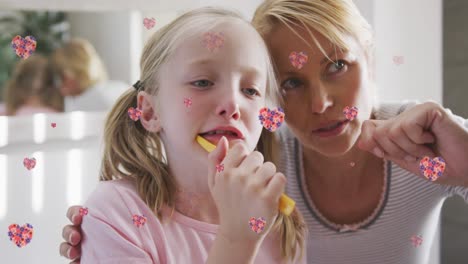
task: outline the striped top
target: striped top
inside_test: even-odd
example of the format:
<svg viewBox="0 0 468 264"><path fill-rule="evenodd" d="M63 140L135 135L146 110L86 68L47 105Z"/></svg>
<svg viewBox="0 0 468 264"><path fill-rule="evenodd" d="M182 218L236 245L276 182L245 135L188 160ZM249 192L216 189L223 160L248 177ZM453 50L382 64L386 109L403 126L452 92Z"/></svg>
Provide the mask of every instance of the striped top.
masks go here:
<svg viewBox="0 0 468 264"><path fill-rule="evenodd" d="M278 165L288 178L286 189L287 194L296 201L296 205L304 217L309 229L309 233L307 241L307 263L312 264L401 264L413 264L429 263L430 251L437 229L442 206L445 199L455 194L461 195L468 204L468 188L446 186L432 183L407 171L390 161L385 160L386 184L380 205L360 229L356 231L342 230L338 231L322 220L318 211L314 209L313 203L308 194L304 176L302 153L302 148L299 142L287 127L282 127L279 131L281 146L281 160ZM400 104L381 104L375 112L376 119L385 120L397 115L415 103ZM419 247L414 247L411 241L412 235L421 235L423 242ZM464 126L468 128L468 120L456 117Z"/></svg>

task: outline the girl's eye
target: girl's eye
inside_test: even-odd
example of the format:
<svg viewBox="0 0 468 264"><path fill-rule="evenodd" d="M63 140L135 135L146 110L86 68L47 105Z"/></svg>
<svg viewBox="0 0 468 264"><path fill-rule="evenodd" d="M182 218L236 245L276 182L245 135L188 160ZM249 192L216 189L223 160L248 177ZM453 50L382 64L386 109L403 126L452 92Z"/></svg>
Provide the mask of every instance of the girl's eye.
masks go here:
<svg viewBox="0 0 468 264"><path fill-rule="evenodd" d="M210 85L213 85L213 83L207 80L198 80L191 83L192 84L198 87L204 88Z"/></svg>
<svg viewBox="0 0 468 264"><path fill-rule="evenodd" d="M281 87L286 90L293 89L298 87L303 84L302 83L299 79L295 78L291 78L286 80L281 84Z"/></svg>
<svg viewBox="0 0 468 264"><path fill-rule="evenodd" d="M341 71L347 66L347 62L343 60L339 60L334 63L330 64L329 68L329 72L334 73L340 72ZM336 70L333 70L334 69Z"/></svg>

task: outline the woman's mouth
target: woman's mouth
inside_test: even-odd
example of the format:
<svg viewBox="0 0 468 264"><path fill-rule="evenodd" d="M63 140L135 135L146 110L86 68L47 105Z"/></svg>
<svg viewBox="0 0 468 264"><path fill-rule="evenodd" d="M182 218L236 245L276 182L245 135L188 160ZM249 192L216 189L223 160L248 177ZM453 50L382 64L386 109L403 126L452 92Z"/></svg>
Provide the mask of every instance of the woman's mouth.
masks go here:
<svg viewBox="0 0 468 264"><path fill-rule="evenodd" d="M344 131L347 126L349 122L349 120L344 120L346 121L341 121L337 122L325 127L312 131L314 135L316 135L323 138L327 137L331 137L339 135Z"/></svg>

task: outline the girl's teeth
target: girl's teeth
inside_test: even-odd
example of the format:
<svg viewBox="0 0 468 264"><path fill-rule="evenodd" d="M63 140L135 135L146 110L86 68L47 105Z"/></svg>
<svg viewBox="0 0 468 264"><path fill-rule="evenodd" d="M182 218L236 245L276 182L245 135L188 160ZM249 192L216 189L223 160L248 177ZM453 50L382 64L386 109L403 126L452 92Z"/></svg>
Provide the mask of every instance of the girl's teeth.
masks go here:
<svg viewBox="0 0 468 264"><path fill-rule="evenodd" d="M229 131L215 130L217 131L212 131L207 133L207 135L222 134L232 135L235 136L235 134L233 132Z"/></svg>

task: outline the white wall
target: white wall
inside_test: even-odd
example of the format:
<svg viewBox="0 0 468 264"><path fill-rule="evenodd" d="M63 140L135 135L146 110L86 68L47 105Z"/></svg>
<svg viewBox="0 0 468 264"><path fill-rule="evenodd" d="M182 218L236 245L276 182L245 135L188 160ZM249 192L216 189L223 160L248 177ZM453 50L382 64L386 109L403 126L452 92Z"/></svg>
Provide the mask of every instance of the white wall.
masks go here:
<svg viewBox="0 0 468 264"><path fill-rule="evenodd" d="M134 70L138 67L134 60L135 56L140 53L141 42L139 36L141 33L141 26L137 26L135 22L140 16L138 12L115 11L117 12L72 12L68 13L68 17L71 27L70 29L72 37L79 37L87 39L93 44L102 60L103 60L108 71L110 79L123 81L129 84L136 79Z"/></svg>
<svg viewBox="0 0 468 264"><path fill-rule="evenodd" d="M377 45L376 55L377 63L376 75L380 97L386 100L414 99L423 100L432 99L442 104L442 4L442 0L375 0L374 5L374 23ZM398 66L393 63L393 56L404 56L404 63Z"/></svg>

